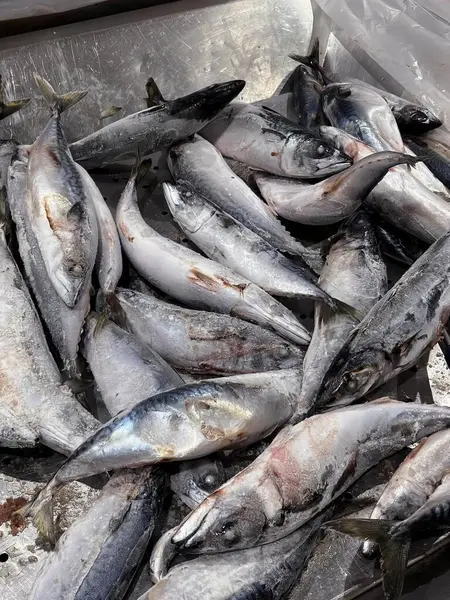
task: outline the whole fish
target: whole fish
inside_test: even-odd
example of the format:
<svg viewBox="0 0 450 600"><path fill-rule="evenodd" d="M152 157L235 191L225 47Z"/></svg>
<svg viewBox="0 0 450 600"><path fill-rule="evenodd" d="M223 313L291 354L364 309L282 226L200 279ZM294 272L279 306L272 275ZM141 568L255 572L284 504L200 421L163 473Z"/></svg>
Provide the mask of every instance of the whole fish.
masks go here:
<svg viewBox="0 0 450 600"><path fill-rule="evenodd" d="M192 509L199 505L207 496L213 492L224 483L226 479L223 467L220 461L210 458L206 459L199 459L192 461L181 462L177 472L171 475L170 484L172 490L188 507Z"/></svg>
<svg viewBox="0 0 450 600"><path fill-rule="evenodd" d="M339 151L324 142L317 133L312 133L297 126L275 111L265 106L240 103L233 103L199 133L215 146L222 155L241 161L256 169L260 169L276 175L305 178L314 178L325 177L343 170L351 164L348 158Z"/></svg>
<svg viewBox="0 0 450 600"><path fill-rule="evenodd" d="M164 182L163 188L166 201L173 217L189 239L193 242L210 258L233 270L271 294L278 296L309 298L324 302L335 311L339 304L315 283L315 278L306 265L301 265L286 257L258 235L222 211L204 197L182 185L174 186Z"/></svg>
<svg viewBox="0 0 450 600"><path fill-rule="evenodd" d="M103 401L110 415L114 416L122 410L130 408L139 402L154 395L184 384L184 380L151 348L143 343L132 334L125 331L110 321L102 322L100 315L91 312L86 322L82 352L88 363L100 392Z"/></svg>
<svg viewBox="0 0 450 600"><path fill-rule="evenodd" d="M308 262L309 257L307 248L293 238L273 214L267 206L229 167L217 149L206 140L197 135L194 138L174 145L168 152L168 164L172 175L177 183L186 183L199 193L212 200L215 205L267 241L277 249L293 254L299 254Z"/></svg>
<svg viewBox="0 0 450 600"><path fill-rule="evenodd" d="M351 166L342 173L334 175L323 181L311 184L290 179L276 177L262 173L255 173L254 177L262 195L272 210L278 215L288 220L303 223L307 225L325 225L338 222L354 213L358 208L364 199L383 178L391 167L401 164L413 165L420 159L396 152L382 151L367 156Z"/></svg>
<svg viewBox="0 0 450 600"><path fill-rule="evenodd" d="M266 598L273 600L282 600L300 574L316 543L316 535L324 517L319 516L291 535L271 544L230 553L211 556L203 556L176 566L152 588L140 596L139 600L236 600L251 600Z"/></svg>
<svg viewBox="0 0 450 600"><path fill-rule="evenodd" d="M142 155L146 155L172 144L197 132L216 116L232 100L241 92L245 85L244 81L237 80L215 84L169 102L163 102L156 106L134 113L107 125L97 131L70 145L71 154L77 162L85 162L91 166L103 166L109 163L135 156L138 146Z"/></svg>
<svg viewBox="0 0 450 600"><path fill-rule="evenodd" d="M428 249L406 272L372 309L353 331L331 365L324 379L319 395L318 401L321 405L334 406L350 404L363 396L370 390L378 386L412 366L439 340L449 316L450 306L450 231Z"/></svg>
<svg viewBox="0 0 450 600"><path fill-rule="evenodd" d="M39 318L33 305L27 288L6 244L3 230L0 228L0 386L2 422L0 426L0 446L21 447L33 446L38 440L56 451L67 454L73 450L89 435L101 424L77 402L67 387L62 385L61 376L48 348Z"/></svg>
<svg viewBox="0 0 450 600"><path fill-rule="evenodd" d="M131 471L122 471L110 479L99 496L84 514L80 516L58 541L55 550L49 554L31 590L30 599L37 600L55 599L80 600L94 599L101 600L121 600L125 595L139 566L150 539L158 523L167 487L167 477L156 467Z"/></svg>
<svg viewBox="0 0 450 600"><path fill-rule="evenodd" d="M319 281L322 287L332 295L355 308L364 317L388 289L386 266L381 256L377 239L369 217L360 210L344 227L341 234L332 245ZM313 411L322 382L332 362L339 352L357 323L346 313L330 311L328 307L317 303L315 308L314 327L312 338L304 359L304 372L301 395L299 401L299 411L290 422L301 420L306 414Z"/></svg>
<svg viewBox="0 0 450 600"><path fill-rule="evenodd" d="M135 169L120 199L116 213L116 220L123 249L136 270L153 285L188 306L225 313L256 322L261 325L271 327L288 339L300 344L308 344L310 337L308 331L301 325L291 311L256 285L229 269L159 234L145 222L138 208L136 185L137 168Z"/></svg>
<svg viewBox="0 0 450 600"><path fill-rule="evenodd" d="M150 346L170 364L177 368L191 373L208 374L240 374L288 368L301 364L304 352L301 348L288 342L274 333L259 326L224 314L189 309L165 302L149 294L118 288L115 297L116 301L111 309L112 318L135 335L145 344Z"/></svg>
<svg viewBox="0 0 450 600"><path fill-rule="evenodd" d="M68 482L91 475L122 468L150 465L162 462L200 458L222 449L245 446L269 435L289 419L300 391L301 381L301 370L292 369L209 380L188 384L141 401L132 408L124 411L98 429L95 434L85 440L70 456L34 500L21 511L25 515L33 515L43 537L54 538L52 518L52 498L54 493Z"/></svg>
<svg viewBox="0 0 450 600"><path fill-rule="evenodd" d="M263 453L248 467L239 473L210 496L182 522L172 540L183 551L197 553L215 553L251 547L281 539L307 522L337 498L366 471L381 460L423 437L450 425L450 408L433 405L419 405L389 401L366 404L311 417L294 426L286 426Z"/></svg>
<svg viewBox="0 0 450 600"><path fill-rule="evenodd" d="M36 80L46 100L51 108L51 117L46 127L30 148L27 175L27 187L29 194L33 219L31 223L49 278L61 298L71 309L77 304L83 289L90 280L97 252L98 237L97 222L94 209L87 195L88 191L83 185L82 179L75 163L71 156L63 131L60 118L61 113L79 101L87 92L73 92L59 97L48 83L36 75Z"/></svg>
<svg viewBox="0 0 450 600"><path fill-rule="evenodd" d="M447 451L450 440L450 430L445 430L434 434L420 443L401 464L388 484L376 505L369 519L341 519L326 523L329 528L368 540L364 542L363 553L372 557L375 545L379 545L382 559L383 585L386 597L392 600L397 600L401 595L405 574L409 549L411 541L428 537L450 528L450 481L449 474L450 462Z"/></svg>
<svg viewBox="0 0 450 600"><path fill-rule="evenodd" d="M2 77L0 74L0 120L1 120L13 114L29 104L31 100L31 98L16 99L9 101L6 100L5 95L5 88Z"/></svg>
<svg viewBox="0 0 450 600"><path fill-rule="evenodd" d="M431 192L424 186L403 167L399 166L391 169L369 195L364 202L365 206L382 217L386 221L398 228L417 237L428 244L432 243L450 230L450 205L444 198ZM342 147L356 162L373 153L372 149L363 142L343 131L334 127L321 127L321 134L326 139L333 139L335 145Z"/></svg>
<svg viewBox="0 0 450 600"><path fill-rule="evenodd" d="M23 263L27 279L32 289L41 315L47 327L53 342L62 360L64 368L70 376L78 376L80 371L77 361L79 343L84 319L89 311L90 297L90 282L87 282L75 307L71 309L59 296L47 275L46 269L32 226L33 215L29 195L26 188L27 164L17 160L13 163L8 172L8 202L16 228L20 255Z"/></svg>
<svg viewBox="0 0 450 600"><path fill-rule="evenodd" d="M81 165L76 165L81 177L84 185L88 191L87 194L92 201L97 219L98 231L98 249L95 266L101 291L106 297L114 291L122 274L122 254L119 236L117 230L114 218L100 191L88 173Z"/></svg>

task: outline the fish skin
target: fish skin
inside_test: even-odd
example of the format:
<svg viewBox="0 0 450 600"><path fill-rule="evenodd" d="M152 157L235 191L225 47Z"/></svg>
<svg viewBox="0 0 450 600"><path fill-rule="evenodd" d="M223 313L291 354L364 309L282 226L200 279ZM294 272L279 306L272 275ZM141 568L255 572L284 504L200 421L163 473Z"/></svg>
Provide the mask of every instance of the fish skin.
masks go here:
<svg viewBox="0 0 450 600"><path fill-rule="evenodd" d="M72 155L77 162L85 163L90 166L101 166L135 156L138 146L143 156L170 145L181 139L194 134L216 116L232 100L241 92L245 84L241 79L224 83L211 85L186 96L126 116L71 144L70 148Z"/></svg>
<svg viewBox="0 0 450 600"><path fill-rule="evenodd" d="M412 177L404 167L400 166L391 169L364 201L364 205L393 225L417 237L428 244L431 244L450 230L450 205L444 198L431 192L414 177ZM373 150L363 142L343 131L334 127L321 127L321 134L326 139L333 139L335 144L343 148L356 162L366 156L373 154Z"/></svg>
<svg viewBox="0 0 450 600"><path fill-rule="evenodd" d="M450 149L439 138L435 139L434 132L432 137L431 135L416 137L408 137L405 141L414 153L426 157L426 163L432 173L448 188L450 187Z"/></svg>
<svg viewBox="0 0 450 600"><path fill-rule="evenodd" d="M295 111L299 125L310 131L316 131L320 125L324 124L324 118L321 105L321 94L323 87L320 81L310 68L302 64L298 64L292 75L292 92L294 100Z"/></svg>
<svg viewBox="0 0 450 600"><path fill-rule="evenodd" d="M153 583L157 583L166 576L174 559L178 553L174 544L172 544L171 539L176 531L178 526L175 526L162 534L155 544L152 551L149 562L149 567L150 577Z"/></svg>
<svg viewBox="0 0 450 600"><path fill-rule="evenodd" d="M121 600L129 587L157 524L167 488L167 478L161 470L153 468L131 471L125 470L113 475L94 502L59 539L55 551L49 554L40 573L34 583L30 596L34 600L43 600L61 598L68 600L84 600L94 597L98 600Z"/></svg>
<svg viewBox="0 0 450 600"><path fill-rule="evenodd" d="M170 364L179 369L193 373L208 375L242 374L295 367L302 362L304 351L299 347L288 342L274 333L259 326L224 314L189 309L165 302L150 294L118 288L115 295L118 305L111 315L117 323L134 334L144 343L149 345Z"/></svg>
<svg viewBox="0 0 450 600"><path fill-rule="evenodd" d="M98 240L97 220L94 209L87 196L89 191L84 185L76 165L71 155L63 132L58 105L54 103L51 116L45 128L30 148L27 175L27 187L32 215L31 225L41 253L49 278L58 294L69 308L74 308L79 300L83 290L90 282L97 252Z"/></svg>
<svg viewBox="0 0 450 600"><path fill-rule="evenodd" d="M363 318L386 292L388 287L386 266L381 256L377 238L368 215L360 210L344 227L341 235L332 245L319 281L322 287L330 294L356 309ZM321 304L316 304L312 339L304 358L304 373L298 411L290 421L294 423L302 419L305 415L313 412L322 382L332 362L339 352L356 325L355 320L345 313L330 311L328 307Z"/></svg>
<svg viewBox="0 0 450 600"><path fill-rule="evenodd" d="M178 471L171 475L170 480L170 486L172 490L188 507L192 509L199 505L207 496L213 492L224 483L226 479L224 470L221 462L210 457L203 459L199 459L191 461L185 461L179 464Z"/></svg>
<svg viewBox="0 0 450 600"><path fill-rule="evenodd" d="M89 311L90 297L90 284L86 285L75 308L70 309L57 293L48 277L43 259L31 225L33 216L30 207L29 195L26 190L26 176L27 164L15 160L8 172L8 200L18 239L19 251L24 267L27 279L31 287L41 315L47 327L53 342L62 360L64 368L70 376L78 376L80 372L77 361L78 347L85 318Z"/></svg>
<svg viewBox="0 0 450 600"><path fill-rule="evenodd" d="M411 266L428 247L415 237L396 229L392 226L380 219L377 219L374 224L377 237L379 241L381 250L384 255L395 261L405 265Z"/></svg>
<svg viewBox="0 0 450 600"><path fill-rule="evenodd" d="M252 167L277 175L290 177L311 178L325 177L341 171L350 165L351 161L338 150L327 144L319 137L318 132L312 133L297 126L275 111L265 106L240 103L233 103L201 131L200 135L213 144L222 155L245 163Z"/></svg>
<svg viewBox="0 0 450 600"><path fill-rule="evenodd" d="M428 249L406 272L372 309L353 331L328 370L319 393L318 403L327 406L338 406L350 404L365 395L369 390L373 389L412 366L437 342L441 335L450 313L450 231Z"/></svg>
<svg viewBox="0 0 450 600"><path fill-rule="evenodd" d="M99 422L79 404L66 386L62 385L60 374L48 348L39 318L33 304L27 288L6 244L2 230L0 236L0 380L2 408L2 424L0 428L0 444L15 447L31 446L38 441L63 454L69 453L99 426ZM15 429L19 435L15 439Z"/></svg>
<svg viewBox="0 0 450 600"><path fill-rule="evenodd" d="M449 425L450 421L450 408L433 405L419 405L385 400L335 411L311 417L294 426L286 426L263 453L248 467L239 473L211 495L183 521L172 540L182 551L197 554L223 552L264 544L280 539L302 526L331 503L365 472L384 458L414 442Z"/></svg>
<svg viewBox="0 0 450 600"><path fill-rule="evenodd" d="M77 164L77 168L81 176L84 186L88 189L87 197L92 201L97 219L98 231L98 250L95 265L101 291L106 296L114 291L122 274L123 265L121 245L114 218L100 191L88 173L82 166Z"/></svg>
<svg viewBox="0 0 450 600"><path fill-rule="evenodd" d="M88 363L104 403L110 415L114 416L122 410L129 409L139 402L154 395L184 384L184 380L153 350L147 345L142 344L134 335L125 331L110 321L102 322L100 315L91 312L86 321L82 350L84 356Z"/></svg>
<svg viewBox="0 0 450 600"><path fill-rule="evenodd" d="M315 283L316 278L305 264L299 264L286 257L258 235L216 207L206 198L184 186L174 186L164 182L163 189L167 204L173 217L189 239L193 242L210 258L230 268L269 293L278 296L301 297L325 301L332 304L332 300Z"/></svg>
<svg viewBox="0 0 450 600"><path fill-rule="evenodd" d="M390 151L382 151L366 156L341 173L334 175L323 181L311 184L284 178L280 178L262 173L255 173L254 177L262 195L272 210L278 215L289 220L309 225L325 225L338 222L349 216L357 210L364 199L383 178L391 167L401 164L414 164L415 160L404 154Z"/></svg>
<svg viewBox="0 0 450 600"><path fill-rule="evenodd" d="M130 179L120 199L116 213L116 221L123 249L135 269L153 285L186 305L196 308L213 310L256 322L261 325L271 327L286 338L303 345L309 342L310 334L284 305L274 299L260 288L231 270L159 234L145 222L138 208L136 187L134 174Z"/></svg>
<svg viewBox="0 0 450 600"><path fill-rule="evenodd" d="M206 140L197 135L191 140L184 141L172 146L168 153L168 165L171 173L176 183L185 183L204 196L211 199L216 206L262 237L277 249L293 254L299 254L306 260L308 255L305 247L291 236L262 200L230 169L218 150Z"/></svg>
<svg viewBox="0 0 450 600"><path fill-rule="evenodd" d="M163 579L141 596L138 600L236 600L254 600L267 597L273 600L281 600L297 579L316 544L318 530L324 516L319 516L291 535L270 545L256 547L224 555L202 556L173 567Z"/></svg>

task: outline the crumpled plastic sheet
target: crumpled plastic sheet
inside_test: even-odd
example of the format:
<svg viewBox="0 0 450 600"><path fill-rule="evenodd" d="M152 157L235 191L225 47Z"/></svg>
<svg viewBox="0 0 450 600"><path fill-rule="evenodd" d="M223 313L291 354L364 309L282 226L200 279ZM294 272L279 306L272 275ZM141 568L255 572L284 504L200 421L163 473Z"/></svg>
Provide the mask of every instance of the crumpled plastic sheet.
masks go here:
<svg viewBox="0 0 450 600"><path fill-rule="evenodd" d="M375 79L381 82L387 90L409 99L415 98L438 114L445 124L450 128L450 70L449 66L450 46L450 3L442 0L312 0L316 22L315 29L326 48L328 33L333 33L341 43Z"/></svg>
<svg viewBox="0 0 450 600"><path fill-rule="evenodd" d="M49 0L45 2L37 0L0 0L0 21L5 21L54 14L85 7L91 5L98 4L100 0Z"/></svg>

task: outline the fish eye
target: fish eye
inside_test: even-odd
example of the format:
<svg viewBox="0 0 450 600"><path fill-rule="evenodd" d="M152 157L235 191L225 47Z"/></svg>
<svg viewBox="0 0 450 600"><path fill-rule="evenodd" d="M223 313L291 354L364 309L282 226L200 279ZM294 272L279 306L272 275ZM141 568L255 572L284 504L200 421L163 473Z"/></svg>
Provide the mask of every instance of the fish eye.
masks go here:
<svg viewBox="0 0 450 600"><path fill-rule="evenodd" d="M208 474L205 478L205 483L209 486L214 486L216 482L215 478L213 474Z"/></svg>
<svg viewBox="0 0 450 600"><path fill-rule="evenodd" d="M322 145L320 145L317 149L317 153L320 155L324 154L325 150L324 146Z"/></svg>
<svg viewBox="0 0 450 600"><path fill-rule="evenodd" d="M415 121L423 123L427 122L428 118L426 114L422 111L415 111L412 116Z"/></svg>
<svg viewBox="0 0 450 600"><path fill-rule="evenodd" d="M239 540L240 536L236 526L236 523L232 521L226 521L222 526L222 533L225 541L229 546L235 543Z"/></svg>

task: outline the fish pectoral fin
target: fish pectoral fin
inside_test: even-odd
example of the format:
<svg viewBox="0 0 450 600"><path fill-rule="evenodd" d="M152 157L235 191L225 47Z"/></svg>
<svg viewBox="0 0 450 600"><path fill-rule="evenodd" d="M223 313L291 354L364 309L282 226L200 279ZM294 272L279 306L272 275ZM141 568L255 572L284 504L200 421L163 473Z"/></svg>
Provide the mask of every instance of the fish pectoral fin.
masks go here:
<svg viewBox="0 0 450 600"><path fill-rule="evenodd" d="M149 77L146 83L145 89L146 89L147 96L146 100L148 108L159 105L166 102L166 101L162 94L153 77Z"/></svg>
<svg viewBox="0 0 450 600"><path fill-rule="evenodd" d="M85 213L84 208L81 202L76 202L67 212L67 218L69 221L80 222L82 221Z"/></svg>

